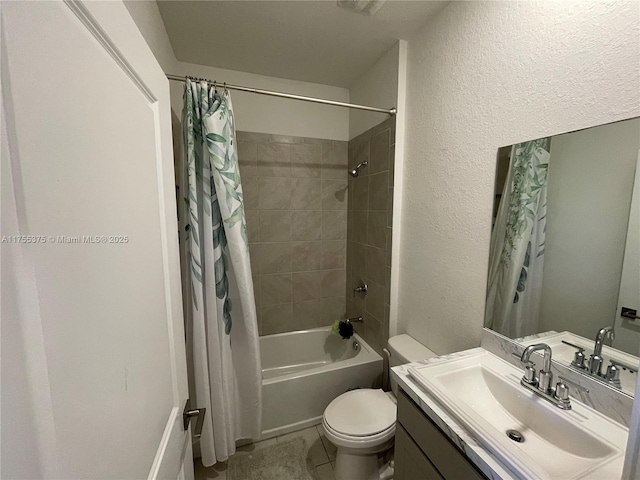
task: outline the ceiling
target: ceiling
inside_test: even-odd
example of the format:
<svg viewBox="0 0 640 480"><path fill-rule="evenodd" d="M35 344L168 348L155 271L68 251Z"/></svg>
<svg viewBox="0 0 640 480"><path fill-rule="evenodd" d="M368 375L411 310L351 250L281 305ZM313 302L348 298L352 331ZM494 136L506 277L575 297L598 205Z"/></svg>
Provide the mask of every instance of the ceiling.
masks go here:
<svg viewBox="0 0 640 480"><path fill-rule="evenodd" d="M334 0L312 1L172 1L158 0L159 8L175 54L180 61L270 76L347 88L370 68L401 39L407 39L448 2L442 1L387 1L376 15L370 16L339 8Z"/></svg>

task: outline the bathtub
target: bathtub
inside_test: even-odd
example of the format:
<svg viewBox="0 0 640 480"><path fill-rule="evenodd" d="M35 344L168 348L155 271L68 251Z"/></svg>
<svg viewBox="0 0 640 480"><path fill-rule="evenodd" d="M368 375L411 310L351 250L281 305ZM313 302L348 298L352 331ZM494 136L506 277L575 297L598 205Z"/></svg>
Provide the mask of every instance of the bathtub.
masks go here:
<svg viewBox="0 0 640 480"><path fill-rule="evenodd" d="M324 410L331 401L339 395L351 389L359 387L369 388L380 385L383 368L383 359L357 334L347 340L333 334L330 326L315 329L277 334L260 337L262 369L263 419L262 440L321 423Z"/></svg>

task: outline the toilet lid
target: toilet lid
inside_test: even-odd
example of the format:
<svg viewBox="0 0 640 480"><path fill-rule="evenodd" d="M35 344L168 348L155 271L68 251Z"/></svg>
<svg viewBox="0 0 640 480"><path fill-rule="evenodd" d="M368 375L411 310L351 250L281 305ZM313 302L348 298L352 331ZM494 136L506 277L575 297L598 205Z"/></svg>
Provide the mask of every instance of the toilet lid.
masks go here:
<svg viewBox="0 0 640 480"><path fill-rule="evenodd" d="M396 405L382 389L359 389L344 393L332 401L324 412L324 419L331 428L342 434L353 436L366 436L373 435L388 429L394 425L396 420Z"/></svg>

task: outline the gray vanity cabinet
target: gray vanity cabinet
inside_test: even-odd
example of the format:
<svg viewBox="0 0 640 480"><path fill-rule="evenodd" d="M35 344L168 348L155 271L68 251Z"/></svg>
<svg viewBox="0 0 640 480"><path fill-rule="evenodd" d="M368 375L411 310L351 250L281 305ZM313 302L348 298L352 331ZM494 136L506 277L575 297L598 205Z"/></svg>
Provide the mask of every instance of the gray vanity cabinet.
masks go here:
<svg viewBox="0 0 640 480"><path fill-rule="evenodd" d="M398 398L398 422L396 427L395 448L395 480L480 480L486 478L467 458L439 429L400 388Z"/></svg>

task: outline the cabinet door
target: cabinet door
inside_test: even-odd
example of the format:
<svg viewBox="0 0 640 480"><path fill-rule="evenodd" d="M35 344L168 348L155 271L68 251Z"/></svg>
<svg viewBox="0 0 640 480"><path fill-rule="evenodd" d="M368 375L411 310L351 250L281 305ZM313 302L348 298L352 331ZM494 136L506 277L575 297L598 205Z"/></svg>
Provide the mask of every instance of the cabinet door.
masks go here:
<svg viewBox="0 0 640 480"><path fill-rule="evenodd" d="M397 424L395 442L395 480L443 480L443 478L420 449L413 441L404 428L399 424Z"/></svg>

